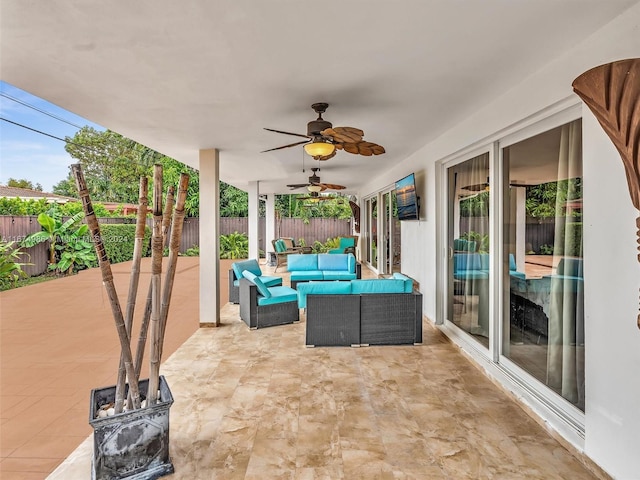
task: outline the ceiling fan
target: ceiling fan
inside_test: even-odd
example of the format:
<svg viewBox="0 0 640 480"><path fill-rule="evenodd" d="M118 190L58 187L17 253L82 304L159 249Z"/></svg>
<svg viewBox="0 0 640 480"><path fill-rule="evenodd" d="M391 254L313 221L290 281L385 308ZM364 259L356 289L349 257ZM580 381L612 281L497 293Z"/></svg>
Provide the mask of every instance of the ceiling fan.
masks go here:
<svg viewBox="0 0 640 480"><path fill-rule="evenodd" d="M298 184L290 184L286 186L292 190L300 188L305 187L312 193L318 193L324 191L328 189L333 190L342 190L346 188L345 186L336 184L324 183L320 183L320 177L315 173L321 169L317 168L310 168L313 172L312 176L307 179L309 179L308 183Z"/></svg>
<svg viewBox="0 0 640 480"><path fill-rule="evenodd" d="M297 197L298 200L323 201L330 200L340 197L330 196L326 196L320 195L320 193L316 191L310 191L309 196L301 197Z"/></svg>
<svg viewBox="0 0 640 480"><path fill-rule="evenodd" d="M269 131L305 138L305 140L263 151L262 153L296 146L303 145L306 152L316 160L327 160L335 156L338 150L343 150L349 153L367 156L383 154L386 150L382 146L363 140L364 131L353 127L337 127L333 128L332 123L323 119L322 115L328 107L328 103L314 103L311 107L318 115L317 120L307 123L307 135L265 128Z"/></svg>

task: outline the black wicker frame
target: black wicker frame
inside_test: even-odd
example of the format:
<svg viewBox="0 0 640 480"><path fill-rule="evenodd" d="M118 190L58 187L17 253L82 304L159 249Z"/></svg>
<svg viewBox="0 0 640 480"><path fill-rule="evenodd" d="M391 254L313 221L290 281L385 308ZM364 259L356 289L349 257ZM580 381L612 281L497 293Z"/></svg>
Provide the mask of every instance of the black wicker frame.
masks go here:
<svg viewBox="0 0 640 480"><path fill-rule="evenodd" d="M306 345L311 346L395 345L422 343L422 294L418 291L411 293L342 295L308 295L306 314Z"/></svg>
<svg viewBox="0 0 640 480"><path fill-rule="evenodd" d="M360 295L307 295L306 346L354 346L360 344Z"/></svg>
<svg viewBox="0 0 640 480"><path fill-rule="evenodd" d="M239 291L239 287L234 285L234 281L236 280L235 273L233 269L229 269L228 281L229 299L229 303L238 304L240 303Z"/></svg>
<svg viewBox="0 0 640 480"><path fill-rule="evenodd" d="M261 306L257 304L258 291L254 283L242 277L239 283L240 317L246 323L249 328L260 328L279 325L290 324L299 321L299 311L297 301Z"/></svg>

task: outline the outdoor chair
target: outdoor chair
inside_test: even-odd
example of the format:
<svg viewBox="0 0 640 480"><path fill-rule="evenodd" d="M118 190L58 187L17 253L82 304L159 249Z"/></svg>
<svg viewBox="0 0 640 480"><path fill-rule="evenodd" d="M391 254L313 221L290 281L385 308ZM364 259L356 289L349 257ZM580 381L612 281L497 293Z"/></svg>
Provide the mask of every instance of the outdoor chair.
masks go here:
<svg viewBox="0 0 640 480"><path fill-rule="evenodd" d="M282 278L274 276L265 276L262 272L257 260L255 258L242 261L238 261L231 264L231 268L228 275L229 301L231 303L238 304L240 301L239 287L240 283L238 279L243 278L242 271L247 270L258 276L267 287L278 286L282 285Z"/></svg>
<svg viewBox="0 0 640 480"><path fill-rule="evenodd" d="M279 266L287 264L287 256L290 254L307 254L312 252L312 248L310 247L295 246L294 238L285 238L281 238L272 240L272 244L274 249L276 260L276 267L274 271L275 272Z"/></svg>
<svg viewBox="0 0 640 480"><path fill-rule="evenodd" d="M259 328L293 323L299 321L298 296L296 290L286 286L280 286L268 287L261 281L259 277L246 270L242 272L243 278L240 279L240 318L246 323L249 328Z"/></svg>
<svg viewBox="0 0 640 480"><path fill-rule="evenodd" d="M350 236L346 237L339 237L339 244L338 248L329 250L328 253L333 254L351 253L355 255L355 247L357 246L358 236Z"/></svg>

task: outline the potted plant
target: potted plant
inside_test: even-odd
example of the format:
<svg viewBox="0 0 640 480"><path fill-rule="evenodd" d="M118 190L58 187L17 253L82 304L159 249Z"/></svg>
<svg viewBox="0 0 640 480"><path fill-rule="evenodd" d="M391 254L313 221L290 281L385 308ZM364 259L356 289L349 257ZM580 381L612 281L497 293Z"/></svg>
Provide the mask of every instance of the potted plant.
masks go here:
<svg viewBox="0 0 640 480"><path fill-rule="evenodd" d="M71 166L82 203L88 226L90 230L121 346L121 356L116 385L95 389L91 392L90 415L89 422L94 429L94 452L92 464L92 479L155 479L174 472L169 455L169 409L174 400L166 381L159 373L162 350L185 212L185 205L189 176L182 173L179 183L176 205L173 210L173 187L169 187L164 213L162 206L162 165L155 165L153 196L152 273L135 356L132 349L131 333L138 287L148 202L146 177L141 178L134 251L126 308L123 314L115 287L110 266L80 164ZM139 380L148 330L150 338L150 373L148 379ZM171 226L168 266L163 285L162 278L162 252Z"/></svg>

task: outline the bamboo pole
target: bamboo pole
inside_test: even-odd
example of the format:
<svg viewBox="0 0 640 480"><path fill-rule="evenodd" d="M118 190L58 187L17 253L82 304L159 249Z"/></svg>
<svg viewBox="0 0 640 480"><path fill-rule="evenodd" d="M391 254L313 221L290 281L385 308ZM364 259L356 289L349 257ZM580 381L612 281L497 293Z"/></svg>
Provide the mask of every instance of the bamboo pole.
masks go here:
<svg viewBox="0 0 640 480"><path fill-rule="evenodd" d="M162 166L157 163L154 167L153 223L152 250L152 265L151 274L152 296L150 321L151 333L150 353L149 357L150 361L150 367L147 400L147 406L156 405L158 397L157 392L159 384L159 353L161 302L161 283L163 242L162 227L163 216L162 207Z"/></svg>
<svg viewBox="0 0 640 480"><path fill-rule="evenodd" d="M168 314L175 275L180 245L185 214L185 205L189 180L189 175L183 172L180 177L179 184L177 201L173 216L168 265L164 283L161 308L159 348L159 361L161 361Z"/></svg>
<svg viewBox="0 0 640 480"><path fill-rule="evenodd" d="M140 330L134 363L135 373L139 379L143 361L149 324L150 320L152 300L152 286L150 283L142 320ZM170 186L167 190L167 194L165 204L165 212L173 209L175 186ZM163 225L162 229L163 235L163 245L167 237L170 226L171 216L166 217L166 213L163 217Z"/></svg>
<svg viewBox="0 0 640 480"><path fill-rule="evenodd" d="M121 348L121 353L124 359L126 373L129 378L135 378L129 338L125 325L124 319L118 298L109 261L107 257L106 253L100 232L100 228L94 211L84 177L81 164L73 164L71 168L83 207L85 213L85 217L93 238L94 246L98 259L104 285L108 295L116 328L120 342ZM134 408L139 408L140 404L139 388L137 382L133 382L130 387Z"/></svg>
<svg viewBox="0 0 640 480"><path fill-rule="evenodd" d="M167 246L169 237L168 233L171 227L172 219L172 214L174 206L174 200L175 188L173 185L168 187L167 192L165 203L165 207L163 217L162 229L163 239L163 248Z"/></svg>
<svg viewBox="0 0 640 480"><path fill-rule="evenodd" d="M133 319L138 288L140 273L140 267L142 254L148 204L148 179L145 175L140 178L139 191L139 199L136 223L133 257L125 317L125 323L131 346ZM126 371L124 367L124 360L121 354L116 387L115 405L114 407L115 413L121 413L123 409L126 385ZM134 379L129 378L129 382L139 382L139 374L137 371ZM133 406L129 404L129 409Z"/></svg>

